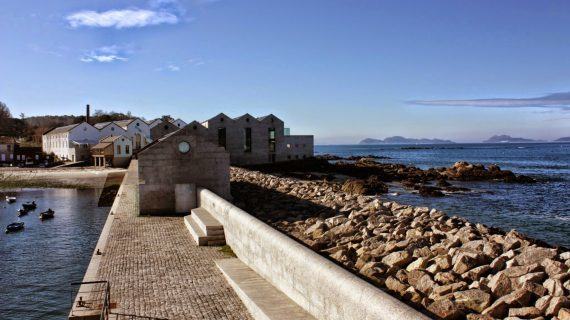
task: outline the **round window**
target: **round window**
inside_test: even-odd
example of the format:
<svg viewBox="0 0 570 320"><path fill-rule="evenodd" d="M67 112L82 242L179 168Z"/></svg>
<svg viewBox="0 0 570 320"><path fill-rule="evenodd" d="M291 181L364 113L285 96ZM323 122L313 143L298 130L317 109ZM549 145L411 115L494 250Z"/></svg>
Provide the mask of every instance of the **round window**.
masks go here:
<svg viewBox="0 0 570 320"><path fill-rule="evenodd" d="M186 153L190 151L190 144L188 142L184 141L183 141L179 143L178 148L181 153Z"/></svg>

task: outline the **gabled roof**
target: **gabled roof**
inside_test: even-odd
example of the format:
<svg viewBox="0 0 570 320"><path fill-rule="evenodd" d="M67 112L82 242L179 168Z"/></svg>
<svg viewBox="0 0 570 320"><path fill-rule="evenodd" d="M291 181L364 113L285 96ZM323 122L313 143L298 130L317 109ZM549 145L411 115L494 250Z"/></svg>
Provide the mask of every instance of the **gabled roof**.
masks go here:
<svg viewBox="0 0 570 320"><path fill-rule="evenodd" d="M108 147L114 143L111 142L101 142L97 144L90 149L104 149Z"/></svg>
<svg viewBox="0 0 570 320"><path fill-rule="evenodd" d="M248 113L244 114L244 115L234 118L234 120L239 121L243 119L245 119L249 118L250 120L254 120L258 121L259 120Z"/></svg>
<svg viewBox="0 0 570 320"><path fill-rule="evenodd" d="M101 129L114 122L100 122L102 123L97 123L92 126L96 127L97 129Z"/></svg>
<svg viewBox="0 0 570 320"><path fill-rule="evenodd" d="M228 116L222 112L222 113L217 114L217 115L206 120L203 122L206 122L216 119L223 117L224 119L228 119L232 120L232 118Z"/></svg>
<svg viewBox="0 0 570 320"><path fill-rule="evenodd" d="M269 115L258 117L257 119L261 122L272 119L274 119L274 120L283 122L283 121L274 115L272 114L267 114Z"/></svg>
<svg viewBox="0 0 570 320"><path fill-rule="evenodd" d="M44 133L44 135L49 133L50 134L56 134L68 132L75 128L76 127L82 124L84 122L80 123L64 126L60 127L56 127L51 129Z"/></svg>

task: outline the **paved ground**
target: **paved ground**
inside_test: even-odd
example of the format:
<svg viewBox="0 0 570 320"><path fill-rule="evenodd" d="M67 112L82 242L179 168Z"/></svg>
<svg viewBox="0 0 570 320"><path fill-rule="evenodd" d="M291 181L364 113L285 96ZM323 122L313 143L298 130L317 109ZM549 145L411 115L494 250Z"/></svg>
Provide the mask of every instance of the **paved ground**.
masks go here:
<svg viewBox="0 0 570 320"><path fill-rule="evenodd" d="M110 232L98 272L98 279L111 281L111 301L117 303L117 307L114 311L134 315L173 319L251 319L241 301L227 283L220 271L216 268L214 260L227 257L215 247L197 247L186 228L181 217L138 217L138 193L135 161L125 176L125 184Z"/></svg>

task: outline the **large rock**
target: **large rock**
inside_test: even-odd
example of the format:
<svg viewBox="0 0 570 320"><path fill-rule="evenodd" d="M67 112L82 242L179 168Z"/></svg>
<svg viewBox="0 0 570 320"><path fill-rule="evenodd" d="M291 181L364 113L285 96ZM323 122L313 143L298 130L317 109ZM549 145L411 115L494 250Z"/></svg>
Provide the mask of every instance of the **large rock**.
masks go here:
<svg viewBox="0 0 570 320"><path fill-rule="evenodd" d="M505 301L500 299L496 301L490 306L481 312L483 313L481 314L486 315L495 318L504 318L508 313L509 308Z"/></svg>
<svg viewBox="0 0 570 320"><path fill-rule="evenodd" d="M488 285L495 297L500 297L505 295L513 291L513 287L510 278L503 274L504 273L499 273L491 277L491 278Z"/></svg>
<svg viewBox="0 0 570 320"><path fill-rule="evenodd" d="M565 308L561 308L559 311L558 315L558 319L561 320L570 320L570 309Z"/></svg>
<svg viewBox="0 0 570 320"><path fill-rule="evenodd" d="M570 307L570 301L567 297L561 296L563 297L553 297L550 302L548 307L546 308L545 315L550 316L556 316L562 308L566 308Z"/></svg>
<svg viewBox="0 0 570 320"><path fill-rule="evenodd" d="M538 308L534 307L523 307L521 308L513 308L509 309L509 317L513 317L528 318L533 318L541 316L541 312Z"/></svg>
<svg viewBox="0 0 570 320"><path fill-rule="evenodd" d="M533 246L529 246L522 249L520 254L514 258L516 263L519 265L527 265L535 263L539 263L546 259L552 258L556 257L557 253L555 249L551 249L542 247Z"/></svg>
<svg viewBox="0 0 570 320"><path fill-rule="evenodd" d="M544 288L546 288L551 296L564 296L565 292L565 290L561 281L552 279L547 279L543 284Z"/></svg>
<svg viewBox="0 0 570 320"><path fill-rule="evenodd" d="M418 279L418 280L415 286L414 287L419 291L428 296L431 292L437 285L428 274L427 274Z"/></svg>
<svg viewBox="0 0 570 320"><path fill-rule="evenodd" d="M403 267L405 266L413 260L413 258L409 252L407 251L396 251L398 252L393 252L389 254L382 259L382 263L390 267Z"/></svg>
<svg viewBox="0 0 570 320"><path fill-rule="evenodd" d="M462 319L464 316L463 312L449 299L444 299L435 301L429 305L427 309L441 319L445 320L449 320Z"/></svg>
<svg viewBox="0 0 570 320"><path fill-rule="evenodd" d="M469 290L461 291L454 293L455 301L457 305L462 306L466 308L480 313L484 310L491 305L491 295L479 289L473 289Z"/></svg>
<svg viewBox="0 0 570 320"><path fill-rule="evenodd" d="M386 287L390 290L398 293L402 296L406 290L409 287L394 277L390 276L386 279L385 283Z"/></svg>

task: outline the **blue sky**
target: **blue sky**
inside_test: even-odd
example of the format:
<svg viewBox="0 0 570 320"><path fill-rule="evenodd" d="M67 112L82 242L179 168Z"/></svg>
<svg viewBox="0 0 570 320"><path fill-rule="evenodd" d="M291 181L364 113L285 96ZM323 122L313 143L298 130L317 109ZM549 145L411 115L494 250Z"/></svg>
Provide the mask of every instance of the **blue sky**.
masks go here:
<svg viewBox="0 0 570 320"><path fill-rule="evenodd" d="M247 112L256 115L273 113L281 117L294 134L315 134L316 143L352 143L366 137L381 138L392 135L451 139L457 141L480 141L496 133L550 140L570 135L570 1L466 1L344 0L263 1L207 0L102 1L19 1L2 1L0 13L0 101L5 101L14 115L81 114L87 102L95 109L129 111L148 119L167 114L187 120L204 120L220 112L237 116Z"/></svg>

